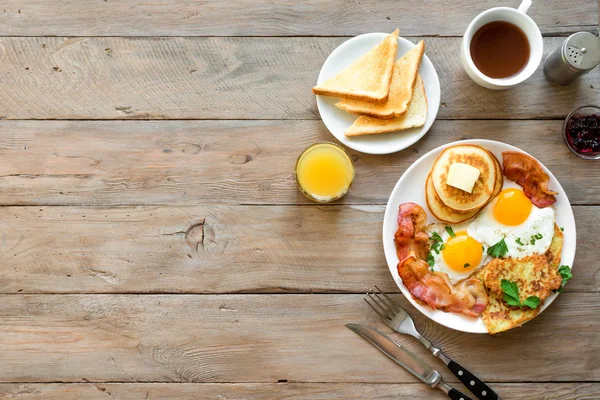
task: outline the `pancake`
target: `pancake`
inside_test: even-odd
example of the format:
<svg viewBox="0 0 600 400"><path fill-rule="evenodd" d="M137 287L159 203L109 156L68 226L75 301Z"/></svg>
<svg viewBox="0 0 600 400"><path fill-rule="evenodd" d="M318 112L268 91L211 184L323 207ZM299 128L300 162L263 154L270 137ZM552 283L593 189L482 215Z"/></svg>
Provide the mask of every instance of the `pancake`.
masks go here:
<svg viewBox="0 0 600 400"><path fill-rule="evenodd" d="M500 162L494 154L490 151L486 149L486 150L494 160L496 167L496 179L494 191L492 194L490 201L497 197L498 195L501 191L503 187L504 182L504 178L502 170L502 166Z"/></svg>
<svg viewBox="0 0 600 400"><path fill-rule="evenodd" d="M457 212L442 203L433 186L431 178L431 174L429 174L426 181L425 190L426 203L432 215L437 219L443 222L455 224L468 220L478 214L481 209L479 208L475 210L464 213Z"/></svg>
<svg viewBox="0 0 600 400"><path fill-rule="evenodd" d="M443 222L450 223L460 223L476 216L483 207L477 208L477 209L465 212L458 212L447 206L441 201L433 185L430 172L427 178L425 188L425 197L429 210L434 217ZM490 200L496 197L502 189L503 185L503 177L500 163L492 153L489 153L494 161L496 173L496 179L493 193Z"/></svg>
<svg viewBox="0 0 600 400"><path fill-rule="evenodd" d="M438 157L434 163L431 173L432 184L442 203L454 211L463 212L471 211L482 208L491 200L493 193L496 188L497 174L497 167L495 158L488 151L481 147L476 145L457 145L445 149ZM459 189L446 184L449 169L452 164L458 162L467 164L479 169L480 175L471 193Z"/></svg>

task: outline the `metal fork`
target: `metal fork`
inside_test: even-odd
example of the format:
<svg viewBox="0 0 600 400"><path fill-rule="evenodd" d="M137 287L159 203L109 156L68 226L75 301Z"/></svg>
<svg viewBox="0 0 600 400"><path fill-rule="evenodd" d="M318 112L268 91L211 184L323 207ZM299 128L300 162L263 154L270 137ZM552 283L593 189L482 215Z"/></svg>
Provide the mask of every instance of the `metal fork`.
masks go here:
<svg viewBox="0 0 600 400"><path fill-rule="evenodd" d="M363 299L370 307L390 328L399 333L409 335L420 341L433 355L441 360L459 380L475 394L478 399L483 400L500 400L500 397L488 386L474 375L444 354L440 349L436 347L427 339L418 332L411 317L408 312L389 296L375 285L369 291Z"/></svg>

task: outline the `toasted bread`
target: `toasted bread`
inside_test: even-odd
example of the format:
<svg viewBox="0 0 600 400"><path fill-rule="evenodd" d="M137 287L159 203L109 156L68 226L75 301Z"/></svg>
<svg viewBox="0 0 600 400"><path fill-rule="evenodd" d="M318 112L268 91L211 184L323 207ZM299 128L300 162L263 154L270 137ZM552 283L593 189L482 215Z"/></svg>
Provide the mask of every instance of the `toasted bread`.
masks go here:
<svg viewBox="0 0 600 400"><path fill-rule="evenodd" d="M335 76L316 86L312 89L314 94L328 96L348 98L378 102L383 102L387 100L389 93L393 68L398 45L398 37L399 29L389 35L378 45L374 47Z"/></svg>
<svg viewBox="0 0 600 400"><path fill-rule="evenodd" d="M349 137L352 136L376 134L400 131L424 125L426 121L428 106L426 95L422 79L418 76L416 82L413 97L409 105L408 110L405 115L399 118L387 119L381 119L363 116L357 118L353 124L345 131L345 135Z"/></svg>
<svg viewBox="0 0 600 400"><path fill-rule="evenodd" d="M431 172L431 177L434 188L442 203L455 211L462 212L467 212L482 208L490 201L496 188L497 176L497 166L495 158L486 150L480 146L474 145L466 144L449 147L442 151L434 163ZM480 175L474 186L472 193L467 192L451 186L446 183L449 169L452 164L459 162L474 166L480 171Z"/></svg>
<svg viewBox="0 0 600 400"><path fill-rule="evenodd" d="M407 52L404 56L397 60L394 66L391 83L389 96L386 102L382 103L374 103L369 101L365 101L348 99L343 99L336 104L337 107L350 113L376 118L387 119L402 117L408 110L416 84L418 72L424 49L424 42L421 40L414 48Z"/></svg>

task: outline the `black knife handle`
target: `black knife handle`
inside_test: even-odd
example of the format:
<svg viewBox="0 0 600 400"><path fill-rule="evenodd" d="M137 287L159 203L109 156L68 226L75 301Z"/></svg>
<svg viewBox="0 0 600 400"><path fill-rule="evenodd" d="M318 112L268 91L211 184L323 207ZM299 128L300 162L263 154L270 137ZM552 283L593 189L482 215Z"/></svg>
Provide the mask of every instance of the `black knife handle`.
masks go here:
<svg viewBox="0 0 600 400"><path fill-rule="evenodd" d="M471 400L470 398L459 391L453 388L448 393L448 397L453 400Z"/></svg>
<svg viewBox="0 0 600 400"><path fill-rule="evenodd" d="M454 361L450 360L448 367L457 378L480 400L499 400L500 398L492 389L474 375Z"/></svg>

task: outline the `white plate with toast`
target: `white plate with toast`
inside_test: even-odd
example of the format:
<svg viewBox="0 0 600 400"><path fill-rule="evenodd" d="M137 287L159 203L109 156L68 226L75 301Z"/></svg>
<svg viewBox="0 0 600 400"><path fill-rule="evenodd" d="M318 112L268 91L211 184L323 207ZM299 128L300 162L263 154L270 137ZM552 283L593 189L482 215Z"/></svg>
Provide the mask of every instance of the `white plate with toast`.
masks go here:
<svg viewBox="0 0 600 400"><path fill-rule="evenodd" d="M398 287L415 308L432 320L449 328L464 332L477 333L489 333L481 317L470 317L460 314L435 310L426 305L417 302L402 282L397 270L398 258L394 241L394 235L398 227L398 210L401 203L412 202L422 206L427 213L427 224L441 222L433 217L431 212L427 205L425 190L425 183L435 161L445 148L459 144L472 144L481 146L493 153L499 160L503 159L502 152L509 151L524 152L516 147L500 142L488 140L466 140L441 146L427 153L411 165L401 177L395 186L391 194L386 207L383 224L383 247L389 269ZM556 225L564 229L564 239L560 263L572 267L575 255L576 245L576 230L574 216L570 203L564 190L558 181L547 168L540 163L541 167L550 179L548 187L557 192L554 208L556 217L555 221ZM540 308L540 313L548 307L557 297L558 293L551 293ZM503 187L518 186L504 177Z"/></svg>
<svg viewBox="0 0 600 400"><path fill-rule="evenodd" d="M418 71L420 78L414 79L415 95L412 100L413 108L420 108L411 114L410 103L407 115L421 113L418 117L423 119L417 125L422 124L422 126L389 133L369 134L357 136L348 136L344 133L353 125L359 116L345 111L335 106L340 102L340 98L321 95L317 95L317 104L322 120L330 132L343 144L357 151L370 154L388 154L402 150L412 145L427 133L436 118L440 103L440 85L438 76L433 65L425 53L420 60ZM332 52L325 62L320 72L317 83L318 86L338 74L377 46L383 43L390 35L383 33L370 33L355 37L343 43ZM408 52L414 49L416 45L407 39L397 37L398 44L395 58L400 59ZM419 85L424 86L424 96L418 96ZM381 61L378 66L377 61L371 66L384 68L382 64L388 64ZM378 120L371 119L377 125ZM371 125L370 129L378 129ZM364 74L357 71L359 76ZM414 104L420 102L419 106Z"/></svg>

